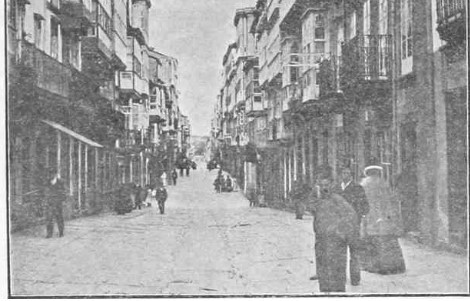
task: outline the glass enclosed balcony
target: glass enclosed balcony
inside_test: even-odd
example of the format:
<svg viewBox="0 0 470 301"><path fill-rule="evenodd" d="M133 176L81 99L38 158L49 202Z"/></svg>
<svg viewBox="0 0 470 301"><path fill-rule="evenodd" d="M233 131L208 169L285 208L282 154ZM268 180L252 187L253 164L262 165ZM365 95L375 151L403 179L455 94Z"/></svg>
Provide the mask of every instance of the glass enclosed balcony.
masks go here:
<svg viewBox="0 0 470 301"><path fill-rule="evenodd" d="M26 65L34 70L36 77L35 85L39 88L44 90L64 97L68 97L70 93L70 85L72 74L71 69L66 66L57 60L48 55L31 44L23 41L22 48L22 59Z"/></svg>
<svg viewBox="0 0 470 301"><path fill-rule="evenodd" d="M87 27L91 25L94 21L90 8L87 1L81 0L62 0L61 5L62 19L61 25L64 30L82 30Z"/></svg>

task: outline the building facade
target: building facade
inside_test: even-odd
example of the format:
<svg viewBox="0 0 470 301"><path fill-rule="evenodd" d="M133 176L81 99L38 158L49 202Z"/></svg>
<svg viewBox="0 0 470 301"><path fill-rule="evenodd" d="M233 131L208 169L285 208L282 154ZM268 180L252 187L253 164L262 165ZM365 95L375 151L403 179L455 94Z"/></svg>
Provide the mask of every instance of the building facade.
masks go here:
<svg viewBox="0 0 470 301"><path fill-rule="evenodd" d="M121 184L132 182L142 186L152 183L150 175L156 169L149 162L162 152L159 140L161 132L151 132L152 116L159 115L158 122L165 117L163 112L155 112L149 103L150 90L154 83L161 83L156 72L151 79L148 39L148 11L151 1L99 0L8 0L7 5L8 96L9 164L9 199L13 229L40 222L44 219L42 191L48 170L52 168L58 170L67 187L68 195L65 212L66 218L90 214L112 207L111 195Z"/></svg>
<svg viewBox="0 0 470 301"><path fill-rule="evenodd" d="M265 197L266 202L272 206L291 206L289 195L295 181L315 186L315 174L318 166L327 164L332 167L335 179L339 180L341 168L348 167L353 170L356 180L360 180L365 167L372 164L384 167L383 176L400 198L403 230L432 245L467 247L467 185L466 178L467 147L465 126L467 107L467 92L465 27L466 3L458 0L434 1L411 0L391 1L352 0L322 1L292 0L259 0L256 4L251 32L255 37L255 56L247 60L244 69L247 86L245 112L247 119L247 142L245 161L253 172L246 173L244 181ZM221 105L217 114L224 132L229 133L231 113ZM222 95L227 100L225 88Z"/></svg>

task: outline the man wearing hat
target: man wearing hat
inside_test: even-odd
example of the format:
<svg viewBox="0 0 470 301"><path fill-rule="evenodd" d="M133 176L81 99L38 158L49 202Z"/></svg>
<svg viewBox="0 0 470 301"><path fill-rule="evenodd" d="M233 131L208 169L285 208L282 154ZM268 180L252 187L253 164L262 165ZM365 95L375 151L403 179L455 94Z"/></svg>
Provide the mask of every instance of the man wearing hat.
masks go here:
<svg viewBox="0 0 470 301"><path fill-rule="evenodd" d="M66 191L65 186L61 178L59 173L54 169L50 169L48 179L46 183L44 197L45 195L46 215L46 225L47 234L46 238L51 238L53 233L54 224L53 222L55 218L58 226L59 237L63 237L64 233L63 202L64 202L66 198Z"/></svg>
<svg viewBox="0 0 470 301"><path fill-rule="evenodd" d="M161 181L158 181L156 187L156 193L155 193L158 204L159 210L161 214L164 214L165 212L165 203L168 197L168 194L166 189Z"/></svg>
<svg viewBox="0 0 470 301"><path fill-rule="evenodd" d="M357 241L355 228L351 226L357 224L357 215L351 205L341 196L333 191L331 168L326 166L321 168L318 177L319 194L318 198L312 198L309 207L314 216L315 247L316 269L321 292L345 292L346 276L347 246Z"/></svg>
<svg viewBox="0 0 470 301"><path fill-rule="evenodd" d="M353 207L357 215L357 224L352 225L357 233L357 238L359 238L361 219L369 213L369 204L366 197L365 192L363 187L354 181L350 167L343 167L341 176L342 180L335 191L339 194ZM355 286L360 285L360 272L359 251L354 246L360 245L358 240L355 244L349 246L350 262L349 268L350 270L350 276L351 284Z"/></svg>

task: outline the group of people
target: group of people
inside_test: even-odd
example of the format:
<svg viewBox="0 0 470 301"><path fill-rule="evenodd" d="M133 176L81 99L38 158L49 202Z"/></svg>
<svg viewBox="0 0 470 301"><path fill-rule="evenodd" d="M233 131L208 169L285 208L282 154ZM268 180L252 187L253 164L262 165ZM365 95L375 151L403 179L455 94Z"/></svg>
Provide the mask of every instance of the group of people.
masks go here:
<svg viewBox="0 0 470 301"><path fill-rule="evenodd" d="M165 214L165 203L168 197L168 193L163 182L160 179L153 188L149 185L142 187L133 183L123 184L112 197L116 213L120 215L131 212L133 210L137 209L141 210L144 207L151 207L153 202L157 202L161 214ZM54 230L54 219L58 227L58 237L64 237L64 228L63 205L67 197L67 192L65 184L58 171L54 169L50 169L46 178L46 182L44 186L42 198L44 199L46 223L46 238L52 238Z"/></svg>
<svg viewBox="0 0 470 301"><path fill-rule="evenodd" d="M360 284L361 278L361 269L374 273L387 274L403 273L405 269L405 261L397 238L400 233L398 208L397 203L385 181L381 178L382 166L370 166L365 169L365 178L359 183L354 182L351 169L343 168L341 176L341 183L335 185L332 180L332 171L330 167L322 166L317 175L317 185L312 190L309 186L296 183L291 197L296 201L296 218L301 220L304 210L311 211L314 218L316 276L312 276L310 280L318 280L321 292L344 292L346 281L347 251L349 248L349 271L351 285L356 286Z"/></svg>
<svg viewBox="0 0 470 301"><path fill-rule="evenodd" d="M164 214L165 207L165 203L168 197L167 191L162 181L158 181L154 187L147 185L145 188L135 184L125 184L120 187L119 193L117 197L115 197L115 211L119 214L123 214L131 212L133 210L138 209L140 210L144 207L151 207L152 203L156 201L158 205L161 214Z"/></svg>
<svg viewBox="0 0 470 301"><path fill-rule="evenodd" d="M218 174L214 182L214 187L217 193L226 192L230 192L234 191L234 184L232 178L227 174L225 178L222 171L222 169L219 169Z"/></svg>
<svg viewBox="0 0 470 301"><path fill-rule="evenodd" d="M196 170L195 169L197 168L197 164L195 162L188 159L184 159L183 162L178 164L178 167L180 171L179 176L182 177L185 175L188 176L190 175L190 169ZM175 167L171 172L170 177L171 175L172 184L175 185L177 184L178 174L177 170Z"/></svg>

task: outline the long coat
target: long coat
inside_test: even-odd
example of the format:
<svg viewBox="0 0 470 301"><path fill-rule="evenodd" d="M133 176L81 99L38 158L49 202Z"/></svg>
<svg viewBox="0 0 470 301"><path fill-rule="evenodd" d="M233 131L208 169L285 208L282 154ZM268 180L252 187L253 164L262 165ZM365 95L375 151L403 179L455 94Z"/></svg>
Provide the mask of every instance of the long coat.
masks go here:
<svg viewBox="0 0 470 301"><path fill-rule="evenodd" d="M374 235L382 236L391 235L398 235L401 233L399 205L397 198L395 198L388 184L379 177L373 176L368 176L362 180L361 184L364 188L369 205L370 210L365 219L366 224L365 227L365 234L369 236Z"/></svg>
<svg viewBox="0 0 470 301"><path fill-rule="evenodd" d="M333 192L330 196L314 199L308 208L313 211L314 217L315 245L316 268L319 279L320 291L325 292L340 292L345 291L346 273L347 246L357 242L357 229L353 226L357 224L357 215L352 206L342 197Z"/></svg>
<svg viewBox="0 0 470 301"><path fill-rule="evenodd" d="M335 191L345 199L354 209L357 214L359 219L363 216L367 215L370 209L368 201L363 187L357 183L351 180L351 183L343 190L340 184L337 186Z"/></svg>

